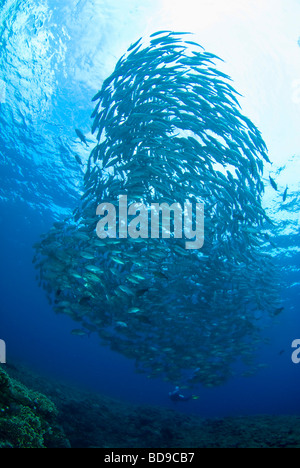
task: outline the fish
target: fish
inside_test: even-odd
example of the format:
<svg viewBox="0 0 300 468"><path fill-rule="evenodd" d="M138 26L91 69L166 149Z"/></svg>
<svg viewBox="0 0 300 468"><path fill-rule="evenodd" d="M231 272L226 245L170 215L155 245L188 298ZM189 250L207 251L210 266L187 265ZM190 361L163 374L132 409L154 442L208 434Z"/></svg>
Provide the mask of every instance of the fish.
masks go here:
<svg viewBox="0 0 300 468"><path fill-rule="evenodd" d="M137 370L161 378L181 387L192 388L202 385L208 388L224 384L232 373L236 357L246 362L249 368L249 375L258 370L250 363L260 342L260 320L262 316L273 319L283 311L278 306L279 277L272 255L265 250L272 249L273 224L262 203L265 187L263 173L270 160L267 147L259 130L249 118L243 115L239 96L230 78L217 67L220 59L195 42L193 36L172 31L158 31L134 42L118 61L115 68L92 99L95 105L92 115L91 130L96 139L87 161L82 167L82 194L78 195L78 205L69 217L57 223L35 244L33 263L37 273L37 280L56 313L65 314L78 324L73 334L81 336L95 331L104 344L135 362ZM186 251L184 239L175 239L174 218L170 219L171 236L167 239L161 235L169 230L159 221L159 239L121 238L117 229L115 238L98 239L96 228L99 218L96 213L99 202L111 203L117 208L119 195L126 195L129 203L166 203L170 206L175 202L183 206L187 200L192 204L203 202L205 206L205 242L201 250ZM88 142L81 131L77 135L83 144Z"/></svg>
<svg viewBox="0 0 300 468"><path fill-rule="evenodd" d="M154 274L155 277L160 279L167 280L168 280L168 278L166 274L164 272L160 271L155 271Z"/></svg>
<svg viewBox="0 0 300 468"><path fill-rule="evenodd" d="M137 47L140 43L142 39L141 37L140 39L133 44L128 48L128 52L132 51L132 50L137 48Z"/></svg>
<svg viewBox="0 0 300 468"><path fill-rule="evenodd" d="M139 297L140 297L146 294L149 290L149 288L142 288L144 289L140 289L136 292L136 296Z"/></svg>
<svg viewBox="0 0 300 468"><path fill-rule="evenodd" d="M140 281L144 281L146 279L145 276L141 275L142 274L134 273L134 271L131 275L132 277Z"/></svg>
<svg viewBox="0 0 300 468"><path fill-rule="evenodd" d="M275 191L278 191L278 187L277 184L274 179L270 176L269 177L269 178L271 185Z"/></svg>
<svg viewBox="0 0 300 468"><path fill-rule="evenodd" d="M136 314L141 312L141 309L137 308L133 307L135 308L130 308L128 311L129 314Z"/></svg>
<svg viewBox="0 0 300 468"><path fill-rule="evenodd" d="M288 193L288 188L287 186L283 195L283 202L285 203L287 199Z"/></svg>
<svg viewBox="0 0 300 468"><path fill-rule="evenodd" d="M279 315L283 312L285 308L284 307L280 307L280 308L275 309L273 313L275 315L273 316L277 316Z"/></svg>
<svg viewBox="0 0 300 468"><path fill-rule="evenodd" d="M124 322L120 321L119 321L117 322L116 323L116 328L122 328L120 329L128 328L128 324Z"/></svg>
<svg viewBox="0 0 300 468"><path fill-rule="evenodd" d="M95 259L95 255L92 254L88 252L84 252L84 251L80 253L80 255L83 259L88 260L93 260Z"/></svg>
<svg viewBox="0 0 300 468"><path fill-rule="evenodd" d="M114 256L112 256L111 259L112 261L120 265L125 265L126 263L126 262L119 258Z"/></svg>
<svg viewBox="0 0 300 468"><path fill-rule="evenodd" d="M104 270L96 266L92 265L86 265L85 268L87 270L90 272L97 274L103 274L104 272Z"/></svg>
<svg viewBox="0 0 300 468"><path fill-rule="evenodd" d="M159 35L165 34L168 33L172 33L172 31L168 30L162 30L164 31L159 31L154 33L150 35L150 38L157 37Z"/></svg>
<svg viewBox="0 0 300 468"><path fill-rule="evenodd" d="M78 164L81 166L83 165L81 158L76 154L74 156Z"/></svg>
<svg viewBox="0 0 300 468"><path fill-rule="evenodd" d="M126 286L122 285L121 286L120 284L119 289L127 295L132 296L134 296L134 294L132 290Z"/></svg>
<svg viewBox="0 0 300 468"><path fill-rule="evenodd" d="M86 138L80 129L75 129L75 132L79 139L80 139L82 143L86 144L87 147L89 147L89 145Z"/></svg>
<svg viewBox="0 0 300 468"><path fill-rule="evenodd" d="M83 337L84 336L88 336L89 334L90 333L82 329L75 329L73 330L72 330L71 334L75 336L79 336Z"/></svg>
<svg viewBox="0 0 300 468"><path fill-rule="evenodd" d="M91 296L84 296L80 299L79 304L81 305L85 305L89 304L92 298Z"/></svg>

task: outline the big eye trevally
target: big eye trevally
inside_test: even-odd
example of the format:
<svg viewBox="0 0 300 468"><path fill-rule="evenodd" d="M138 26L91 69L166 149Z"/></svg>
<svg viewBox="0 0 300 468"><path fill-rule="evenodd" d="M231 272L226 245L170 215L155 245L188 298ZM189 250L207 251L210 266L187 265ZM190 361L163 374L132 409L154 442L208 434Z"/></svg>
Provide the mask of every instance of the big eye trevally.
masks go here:
<svg viewBox="0 0 300 468"><path fill-rule="evenodd" d="M260 344L260 317L272 317L280 307L277 295L279 281L265 233L272 225L262 206L262 197L264 192L263 171L270 160L260 131L242 112L236 92L229 77L216 67L218 58L191 39L188 34L160 31L135 42L121 58L113 71L93 98L94 106L92 130L98 140L89 157L83 181L84 193L72 217L43 236L36 246L35 266L39 271L39 279L51 301L56 292L54 312L68 314L85 328L95 331L102 342L136 362L138 371L143 370L153 377L159 376L177 385L194 385L200 383L209 387L222 384L231 376L234 362L240 359L250 367L256 347ZM205 203L205 241L202 250L185 251L184 238L143 238L137 234L137 238L97 238L96 227L100 217L95 214L99 203L109 203L117 207L119 195L126 195L129 202L150 205L154 203Z"/></svg>

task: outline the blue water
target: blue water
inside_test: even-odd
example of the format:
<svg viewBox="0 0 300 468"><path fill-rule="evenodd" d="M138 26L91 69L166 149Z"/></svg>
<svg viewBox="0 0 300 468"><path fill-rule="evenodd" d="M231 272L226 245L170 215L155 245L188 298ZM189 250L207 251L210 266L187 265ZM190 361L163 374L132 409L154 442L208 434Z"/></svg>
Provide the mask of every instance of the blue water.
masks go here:
<svg viewBox="0 0 300 468"><path fill-rule="evenodd" d="M48 232L54 222L67 216L76 208L81 191L82 173L74 157L75 152L85 159L89 151L76 140L74 129L79 127L88 135L91 123L89 117L93 109L91 99L101 86L103 79L111 73L117 60L148 26L149 3L128 2L128 8L115 1L109 4L89 1L41 1L38 6L30 1L2 1L0 16L0 78L6 85L5 102L0 104L0 289L0 338L6 341L8 360L29 365L45 376L69 381L73 384L130 402L152 404L174 409L174 405L167 397L173 386L158 379L150 380L144 375L136 375L134 363L100 345L96 336L82 337L70 335L75 325L68 317L54 314L35 278L36 274L32 262L34 252L32 247L42 233ZM196 389L199 400L176 406L176 410L208 417L253 414L298 414L300 410L299 390L300 378L300 365L293 365L291 343L300 336L299 224L296 219L299 214L299 184L297 179L286 182L294 184L292 211L288 212L287 223L291 223L291 233L281 235L279 256L288 286L279 291L285 310L263 334L270 342L260 347L258 361L269 365L250 378L233 378L221 387L210 389L200 387ZM299 157L293 157L294 173L299 174ZM294 155L288 152L281 167ZM135 32L134 23L139 19L139 23ZM272 210L279 212L275 202Z"/></svg>

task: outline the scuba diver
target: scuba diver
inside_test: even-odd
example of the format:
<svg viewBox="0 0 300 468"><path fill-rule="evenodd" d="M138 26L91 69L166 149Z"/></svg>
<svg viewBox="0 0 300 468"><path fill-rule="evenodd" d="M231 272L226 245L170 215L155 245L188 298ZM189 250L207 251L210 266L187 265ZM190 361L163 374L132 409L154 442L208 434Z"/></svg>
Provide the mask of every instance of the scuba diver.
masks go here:
<svg viewBox="0 0 300 468"><path fill-rule="evenodd" d="M185 396L180 393L180 388L177 386L176 386L174 391L173 392L169 392L169 397L174 403L181 402L186 402L192 399L195 400L196 400L200 397L198 397L194 395L189 396Z"/></svg>

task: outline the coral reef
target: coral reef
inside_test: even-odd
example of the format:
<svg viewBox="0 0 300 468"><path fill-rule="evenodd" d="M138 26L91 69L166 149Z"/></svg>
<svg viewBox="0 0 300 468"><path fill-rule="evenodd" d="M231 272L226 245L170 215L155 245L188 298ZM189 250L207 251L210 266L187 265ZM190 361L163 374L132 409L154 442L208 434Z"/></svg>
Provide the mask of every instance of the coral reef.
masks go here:
<svg viewBox="0 0 300 468"><path fill-rule="evenodd" d="M0 448L39 448L62 447L68 447L69 444L61 428L57 423L58 412L54 404L45 395L31 390L21 383L9 376L7 372L0 367Z"/></svg>
<svg viewBox="0 0 300 468"><path fill-rule="evenodd" d="M214 419L204 419L157 407L128 404L99 394L89 392L61 382L50 380L21 367L9 370L10 376L18 377L25 385L18 383L5 372L0 371L1 392L0 399L0 408L5 411L0 417L0 446L51 447L69 446L73 448L154 448L158 449L173 448L300 448L300 416L281 416L269 415L234 417ZM39 391L49 396L51 400L42 395ZM29 391L27 387L34 389ZM66 440L64 433L70 443Z"/></svg>

